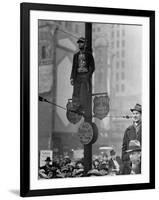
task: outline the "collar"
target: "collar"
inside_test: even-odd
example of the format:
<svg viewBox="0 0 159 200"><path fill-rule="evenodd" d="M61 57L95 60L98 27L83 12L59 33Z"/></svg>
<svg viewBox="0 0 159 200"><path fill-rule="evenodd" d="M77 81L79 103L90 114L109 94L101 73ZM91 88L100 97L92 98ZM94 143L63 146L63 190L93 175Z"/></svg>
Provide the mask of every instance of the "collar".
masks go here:
<svg viewBox="0 0 159 200"><path fill-rule="evenodd" d="M135 128L141 126L141 121L137 122L139 123L133 123L133 125Z"/></svg>

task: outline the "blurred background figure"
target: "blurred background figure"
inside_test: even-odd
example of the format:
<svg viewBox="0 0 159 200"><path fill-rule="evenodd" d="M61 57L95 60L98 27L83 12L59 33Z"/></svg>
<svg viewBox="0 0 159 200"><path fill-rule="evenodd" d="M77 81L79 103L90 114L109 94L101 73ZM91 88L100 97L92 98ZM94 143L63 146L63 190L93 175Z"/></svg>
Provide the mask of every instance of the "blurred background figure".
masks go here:
<svg viewBox="0 0 159 200"><path fill-rule="evenodd" d="M121 173L122 163L122 162L119 156L116 156L116 152L113 150L111 150L110 153L109 168L109 175L119 175Z"/></svg>
<svg viewBox="0 0 159 200"><path fill-rule="evenodd" d="M84 175L84 165L82 161L77 161L75 167L74 171L73 172L73 177L83 177Z"/></svg>

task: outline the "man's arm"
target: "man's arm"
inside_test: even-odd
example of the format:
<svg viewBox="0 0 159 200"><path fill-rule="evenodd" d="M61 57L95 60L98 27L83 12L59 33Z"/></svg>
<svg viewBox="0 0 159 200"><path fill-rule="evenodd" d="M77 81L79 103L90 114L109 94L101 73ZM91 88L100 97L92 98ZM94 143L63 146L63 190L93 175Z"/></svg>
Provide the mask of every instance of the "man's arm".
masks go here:
<svg viewBox="0 0 159 200"><path fill-rule="evenodd" d="M89 54L89 61L90 59L89 68L89 73L88 71L89 76L90 78L95 70L95 64L93 56L90 52Z"/></svg>
<svg viewBox="0 0 159 200"><path fill-rule="evenodd" d="M124 161L129 159L129 156L126 151L128 148L128 141L127 130L126 128L126 132L125 130L122 146L122 160Z"/></svg>

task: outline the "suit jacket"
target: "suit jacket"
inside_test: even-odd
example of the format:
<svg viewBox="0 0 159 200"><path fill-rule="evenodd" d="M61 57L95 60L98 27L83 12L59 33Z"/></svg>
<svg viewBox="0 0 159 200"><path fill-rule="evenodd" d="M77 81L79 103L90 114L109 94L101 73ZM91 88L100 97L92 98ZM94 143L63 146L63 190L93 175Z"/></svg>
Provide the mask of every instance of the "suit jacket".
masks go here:
<svg viewBox="0 0 159 200"><path fill-rule="evenodd" d="M51 170L52 166L53 165L45 165L39 168L41 169L39 170L43 169L44 170L46 175L48 175Z"/></svg>
<svg viewBox="0 0 159 200"><path fill-rule="evenodd" d="M116 167L112 158L109 160L109 171L113 170L111 169L116 169ZM122 163L121 158L117 156L116 159L117 162L119 166L119 172L116 173L119 174L120 174L122 167Z"/></svg>
<svg viewBox="0 0 159 200"><path fill-rule="evenodd" d="M130 140L138 140L140 143L141 145L141 136L142 130L141 126L143 125L140 125L140 127L137 133L136 130L134 126L135 125L130 125L132 126L129 126L126 130L124 134L122 148L122 159L123 161L127 161L129 160L129 156L127 152L125 151L128 150Z"/></svg>
<svg viewBox="0 0 159 200"><path fill-rule="evenodd" d="M87 75L88 73L88 78L91 78L93 71L94 73L95 68L94 59L92 55L93 54L87 51L84 52L86 60L86 65L88 69ZM72 68L71 77L69 77L75 81L77 76L77 70L79 66L78 65L78 57L80 53L80 51L78 51L75 55L74 53Z"/></svg>

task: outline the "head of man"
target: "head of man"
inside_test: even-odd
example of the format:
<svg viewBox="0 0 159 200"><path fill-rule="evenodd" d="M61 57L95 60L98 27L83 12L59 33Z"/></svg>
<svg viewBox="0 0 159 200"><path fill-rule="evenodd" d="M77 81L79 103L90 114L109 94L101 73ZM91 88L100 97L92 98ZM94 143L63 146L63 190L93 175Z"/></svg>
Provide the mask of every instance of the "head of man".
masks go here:
<svg viewBox="0 0 159 200"><path fill-rule="evenodd" d="M77 42L80 50L84 50L85 46L85 38L84 37L80 37Z"/></svg>
<svg viewBox="0 0 159 200"><path fill-rule="evenodd" d="M129 143L129 147L127 151L129 154L130 160L132 164L139 164L141 161L141 149L140 142L137 140L131 140Z"/></svg>
<svg viewBox="0 0 159 200"><path fill-rule="evenodd" d="M110 153L111 158L114 160L116 157L116 152L113 150L111 150Z"/></svg>
<svg viewBox="0 0 159 200"><path fill-rule="evenodd" d="M131 151L133 152L129 153L130 160L132 163L133 164L139 164L141 161L141 151Z"/></svg>
<svg viewBox="0 0 159 200"><path fill-rule="evenodd" d="M130 109L132 113L132 116L133 122L137 123L141 122L142 115L142 111L141 106L140 104L136 104L134 108Z"/></svg>
<svg viewBox="0 0 159 200"><path fill-rule="evenodd" d="M45 161L47 166L48 165L49 165L51 161L50 157L47 157Z"/></svg>

